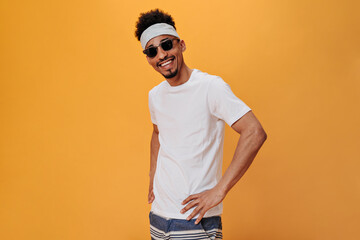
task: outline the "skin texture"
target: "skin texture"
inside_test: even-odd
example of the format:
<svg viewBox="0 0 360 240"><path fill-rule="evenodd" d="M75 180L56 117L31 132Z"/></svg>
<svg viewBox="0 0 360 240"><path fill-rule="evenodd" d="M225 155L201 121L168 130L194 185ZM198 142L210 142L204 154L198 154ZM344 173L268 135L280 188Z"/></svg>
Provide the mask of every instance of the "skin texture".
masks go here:
<svg viewBox="0 0 360 240"><path fill-rule="evenodd" d="M238 142L232 161L217 185L213 188L206 191L188 196L182 203L184 207L181 211L182 215L193 208L194 208L186 220L190 220L198 214L195 224L199 223L207 211L222 202L230 190L240 179L245 173L251 164L260 148L266 140L267 136L263 128L251 110L230 126L240 135ZM173 49L165 51L158 47L158 54L153 58L147 57L148 63L158 72L163 75L171 86L176 86L185 83L190 77L192 70L184 64L183 53L186 49L185 41L181 40L179 42L175 41ZM150 179L148 201L150 203L154 202L155 197L153 193L153 181L156 169L157 158L160 145L158 137L159 132L157 127L154 123L151 141L150 174ZM150 46L157 46L165 39L175 37L167 35L162 35L152 39L147 43L146 48ZM168 61L170 58L174 61L165 68L158 65ZM171 75L177 71L176 75L170 78L165 77Z"/></svg>

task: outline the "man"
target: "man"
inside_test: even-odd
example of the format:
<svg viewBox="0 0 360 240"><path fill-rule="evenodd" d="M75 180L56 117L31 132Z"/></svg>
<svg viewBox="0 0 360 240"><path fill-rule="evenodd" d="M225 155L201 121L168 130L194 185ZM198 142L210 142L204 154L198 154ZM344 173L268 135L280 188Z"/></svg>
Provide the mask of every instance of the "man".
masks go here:
<svg viewBox="0 0 360 240"><path fill-rule="evenodd" d="M150 179L148 202L153 204L149 215L151 239L222 239L222 225L221 220L222 202L228 192L244 174L252 162L258 151L267 137L261 125L248 106L233 94L229 86L220 77L208 74L196 69L190 69L184 62L183 53L186 49L185 43L176 32L175 24L171 16L157 9L141 14L137 23L135 35L140 42L148 62L154 69L165 77L165 81L154 87L149 93L149 105L153 127L151 142ZM241 135L231 163L222 177L222 163L224 132L224 121Z"/></svg>

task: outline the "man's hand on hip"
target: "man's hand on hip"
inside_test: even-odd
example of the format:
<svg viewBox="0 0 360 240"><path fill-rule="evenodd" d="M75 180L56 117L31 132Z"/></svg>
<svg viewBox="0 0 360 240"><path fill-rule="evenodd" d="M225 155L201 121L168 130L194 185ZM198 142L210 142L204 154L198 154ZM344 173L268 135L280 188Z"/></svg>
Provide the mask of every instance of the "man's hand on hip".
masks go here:
<svg viewBox="0 0 360 240"><path fill-rule="evenodd" d="M198 224L208 210L218 205L225 198L225 194L217 188L215 187L213 188L200 193L191 195L185 199L182 203L183 205L187 204L180 212L183 214L193 207L196 207L193 211L187 218L188 221L198 214L200 215L198 217L194 224Z"/></svg>

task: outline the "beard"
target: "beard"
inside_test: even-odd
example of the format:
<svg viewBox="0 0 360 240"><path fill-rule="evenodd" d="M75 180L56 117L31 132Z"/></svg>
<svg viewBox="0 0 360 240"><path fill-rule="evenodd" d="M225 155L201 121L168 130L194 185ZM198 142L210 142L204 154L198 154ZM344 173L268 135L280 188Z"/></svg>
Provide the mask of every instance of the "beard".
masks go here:
<svg viewBox="0 0 360 240"><path fill-rule="evenodd" d="M173 72L171 72L171 69L168 74L162 74L166 79L170 79L176 76L178 72L178 69L177 69Z"/></svg>

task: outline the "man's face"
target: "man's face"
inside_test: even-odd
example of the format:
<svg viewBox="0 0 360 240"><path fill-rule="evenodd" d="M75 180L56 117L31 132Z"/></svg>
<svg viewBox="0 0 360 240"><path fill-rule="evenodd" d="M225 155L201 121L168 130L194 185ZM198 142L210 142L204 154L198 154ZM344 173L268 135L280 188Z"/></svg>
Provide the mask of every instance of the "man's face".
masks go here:
<svg viewBox="0 0 360 240"><path fill-rule="evenodd" d="M183 40L178 41L176 40L173 41L173 48L167 51L164 51L159 44L164 41L168 39L176 39L176 37L169 35L161 35L156 37L155 37L148 42L145 49L152 46L158 47L157 50L157 54L154 58L147 57L148 62L152 67L166 78L169 79L175 77L180 69L183 63L183 52L186 48L185 43Z"/></svg>

